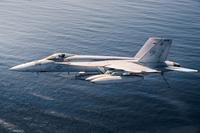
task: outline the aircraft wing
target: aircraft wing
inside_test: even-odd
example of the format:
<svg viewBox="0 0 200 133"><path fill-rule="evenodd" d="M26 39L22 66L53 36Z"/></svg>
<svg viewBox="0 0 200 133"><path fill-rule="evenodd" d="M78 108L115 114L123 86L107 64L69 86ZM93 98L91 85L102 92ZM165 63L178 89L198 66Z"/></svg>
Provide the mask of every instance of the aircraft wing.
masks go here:
<svg viewBox="0 0 200 133"><path fill-rule="evenodd" d="M101 84L117 83L124 82L128 82L137 81L143 79L143 76L138 74L151 73L157 73L161 71L144 66L140 64L135 63L131 61L123 60L110 60L112 61L108 61L90 62L70 62L70 65L83 66L99 67L103 73L102 74L92 75L94 74L84 77L86 75L79 75L79 79L81 77L83 77L83 79L92 83ZM69 63L63 62L60 64L67 64Z"/></svg>
<svg viewBox="0 0 200 133"><path fill-rule="evenodd" d="M115 61L117 60L113 60L111 61L107 61L91 62L70 62L70 65L83 66L89 66L93 67L95 66L101 68L113 69L112 71L118 70L126 72L139 74L140 73L154 73L161 72L155 69L150 68L146 66L141 65L130 61L125 60ZM62 63L58 63L61 64L69 64L65 62L60 62Z"/></svg>
<svg viewBox="0 0 200 133"><path fill-rule="evenodd" d="M123 61L120 62L115 62L108 65L104 66L105 68L109 68L117 70L122 70L127 72L139 74L140 73L154 73L161 72L155 69L150 68L142 65L131 62Z"/></svg>

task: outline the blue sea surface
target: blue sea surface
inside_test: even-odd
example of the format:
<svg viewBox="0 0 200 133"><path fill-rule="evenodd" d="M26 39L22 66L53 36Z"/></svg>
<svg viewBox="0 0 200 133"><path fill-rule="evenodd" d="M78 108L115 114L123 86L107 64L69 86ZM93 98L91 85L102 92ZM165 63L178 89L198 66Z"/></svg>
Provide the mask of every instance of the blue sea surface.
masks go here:
<svg viewBox="0 0 200 133"><path fill-rule="evenodd" d="M192 68L200 70L200 4L199 0L89 0L0 0L0 133L91 133L181 133L200 133L200 73L187 73L171 72L164 75L168 82L167 84L160 74L145 76L144 80L128 83L104 85L96 85L80 80L75 80L64 73L25 73L9 71L10 67L26 62L42 58L57 52L64 52L76 54L104 55L125 56L133 56L140 48L148 37L154 36L172 38L173 42L168 59L176 61L186 67Z"/></svg>

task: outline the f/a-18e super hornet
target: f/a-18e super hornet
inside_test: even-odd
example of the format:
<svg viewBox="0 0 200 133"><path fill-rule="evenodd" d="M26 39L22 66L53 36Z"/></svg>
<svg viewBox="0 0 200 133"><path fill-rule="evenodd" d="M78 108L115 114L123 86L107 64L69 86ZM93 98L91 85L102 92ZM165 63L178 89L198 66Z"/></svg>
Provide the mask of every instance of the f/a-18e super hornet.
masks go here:
<svg viewBox="0 0 200 133"><path fill-rule="evenodd" d="M170 71L191 72L197 72L198 70L191 69L182 67L178 63L171 61L167 60L167 56L169 52L170 47L172 43L172 39L160 38L156 37L152 37L147 40L143 46L139 51L134 57L128 57L106 56L84 55L79 55L64 53L58 53L54 54L42 59L26 63L12 67L10 70L18 71L23 72L78 72L80 77L85 76L84 80L94 83L101 83L130 82L143 76L147 74L155 73L159 73L164 74L162 73Z"/></svg>

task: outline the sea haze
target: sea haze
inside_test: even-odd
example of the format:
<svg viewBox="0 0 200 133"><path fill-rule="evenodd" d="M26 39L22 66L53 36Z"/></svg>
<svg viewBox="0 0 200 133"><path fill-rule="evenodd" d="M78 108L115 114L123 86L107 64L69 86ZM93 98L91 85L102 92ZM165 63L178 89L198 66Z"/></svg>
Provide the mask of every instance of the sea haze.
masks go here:
<svg viewBox="0 0 200 133"><path fill-rule="evenodd" d="M119 56L133 56L140 48L148 37L155 36L173 38L173 44L170 51L169 59L174 60L187 67L200 70L200 2L196 0L86 0L1 0L0 3L0 132L5 133L29 133L33 132L42 133L67 133L100 133L104 132L113 133L151 133L186 132L195 133L200 132L200 73L185 73L171 72L164 75L168 82L164 81L162 76L158 75L146 76L142 81L113 85L96 85L80 80L75 80L69 77L64 73L22 73L9 71L9 68L18 64L42 58L56 52L64 52L78 54L110 55Z"/></svg>

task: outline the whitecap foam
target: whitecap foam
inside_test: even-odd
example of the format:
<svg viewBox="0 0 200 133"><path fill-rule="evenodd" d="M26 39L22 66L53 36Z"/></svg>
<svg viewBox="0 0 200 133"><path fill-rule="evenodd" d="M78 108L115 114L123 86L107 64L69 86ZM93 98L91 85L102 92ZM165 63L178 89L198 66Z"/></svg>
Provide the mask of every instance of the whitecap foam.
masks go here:
<svg viewBox="0 0 200 133"><path fill-rule="evenodd" d="M18 129L20 128L15 125L11 123L7 122L4 120L0 118L0 125L6 129L14 133L24 133L24 130L20 129Z"/></svg>

